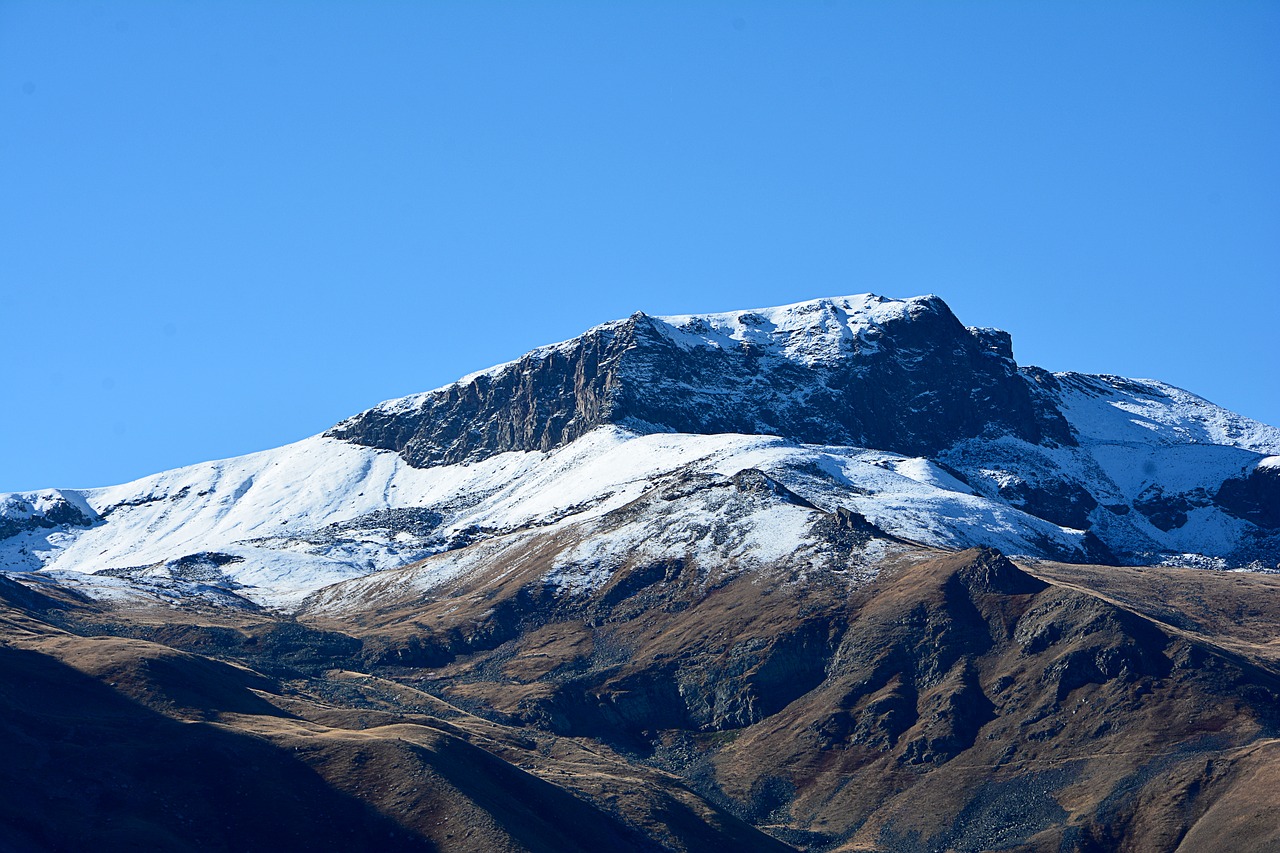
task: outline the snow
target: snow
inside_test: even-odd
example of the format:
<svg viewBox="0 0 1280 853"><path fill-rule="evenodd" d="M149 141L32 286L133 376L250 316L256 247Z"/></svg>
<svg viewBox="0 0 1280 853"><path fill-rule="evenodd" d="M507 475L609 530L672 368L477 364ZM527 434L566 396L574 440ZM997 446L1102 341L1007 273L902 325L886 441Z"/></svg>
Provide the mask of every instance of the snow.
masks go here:
<svg viewBox="0 0 1280 853"><path fill-rule="evenodd" d="M897 299L867 293L854 295L817 299L782 306L721 313L650 317L656 330L684 348L738 349L747 344L761 354L798 361L810 365L831 362L847 356L851 352L871 353L879 347L876 340L884 324L934 310L941 301L934 295ZM412 413L422 408L428 401L451 388L465 386L483 377L492 377L507 371L524 359L540 360L572 349L583 336L536 348L521 358L482 369L434 390L385 401L373 409L388 415ZM583 334L608 333L623 326L628 320L615 320L596 326Z"/></svg>
<svg viewBox="0 0 1280 853"><path fill-rule="evenodd" d="M957 492L971 495L975 494L973 489L933 462L923 458L890 460L889 465L894 472L924 485L945 491Z"/></svg>
<svg viewBox="0 0 1280 853"><path fill-rule="evenodd" d="M603 427L552 453L507 453L477 463L414 469L394 454L319 436L269 451L169 471L120 486L85 491L72 496L105 519L91 528L47 534L40 550L18 537L0 542L0 568L87 573L154 566L191 554L214 552L240 559L221 568L241 596L282 607L324 586L424 559L456 546L459 535L471 541L592 522L636 501L677 473L725 479L747 468L759 468L828 511L851 505L891 532L922 542L956 548L979 542L1005 547L1010 553L1030 553L1044 536L1069 547L1079 536L977 495L931 462L870 451L802 446L769 436L659 434L639 436L617 427ZM730 544L710 543L706 518L667 518L659 531L642 519L631 525L610 525L599 541L588 538L565 564L589 565L624 555L676 556L700 549L746 565L759 565L801 550L814 512L798 505L760 506L728 524ZM439 516L439 526L426 533L410 533L359 520L396 508L429 510ZM472 556L456 558L460 571L474 565ZM438 567L433 578L447 578L455 570Z"/></svg>
<svg viewBox="0 0 1280 853"><path fill-rule="evenodd" d="M950 466L960 470L982 495L997 497L999 489L1021 484L1049 488L1065 483L1083 487L1104 506L1091 512L1091 524L1114 546L1133 554L1150 553L1155 560L1166 554L1195 553L1220 557L1238 548L1246 529L1245 523L1216 506L1194 506L1208 502L1225 480L1245 476L1280 448L1280 429L1237 415L1184 390L1153 380L1060 373L1053 397L1074 432L1078 446L1040 446L1009 436L960 442L940 457ZM1116 517L1105 506L1134 506L1145 494L1188 500L1193 506L1184 525L1167 531L1157 528L1138 510Z"/></svg>
<svg viewBox="0 0 1280 853"><path fill-rule="evenodd" d="M1058 398L1065 416L1082 439L1089 443L1151 445L1211 444L1227 446L1265 455L1280 453L1280 429L1233 413L1180 388L1151 379L1130 379L1114 376L1055 373L1063 389Z"/></svg>
<svg viewBox="0 0 1280 853"><path fill-rule="evenodd" d="M695 565L735 566L746 570L794 558L808 545L810 524L816 515L810 508L771 501L754 502L742 498L731 486L723 485L695 494L692 499L666 502L664 506L650 507L620 525L605 517L585 529L580 542L557 555L549 580L561 586L572 586L578 573L602 583L616 569L639 562L683 560Z"/></svg>
<svg viewBox="0 0 1280 853"><path fill-rule="evenodd" d="M92 519L95 513L80 493L72 490L54 489L48 489L31 492L0 494L0 520L9 519L20 523L40 516L44 516L67 505L73 508L88 519Z"/></svg>
<svg viewBox="0 0 1280 853"><path fill-rule="evenodd" d="M618 511L670 485L673 477L729 478L746 469L759 469L827 513L843 506L856 510L892 535L944 549L988 544L1012 554L1042 554L1047 544L1066 553L1079 548L1083 533L1046 522L976 490L930 460L859 448L807 446L768 436L660 434L637 435L617 427L602 427L551 453L506 453L478 463L414 469L394 454L319 436L270 451L165 472L124 485L61 495L105 520L89 528L29 532L0 542L0 569L88 573L154 566L194 553L215 552L239 559L221 569L240 596L284 607L325 586L428 559L431 569L412 583L430 587L495 558L494 543L546 531L574 529L573 545L561 549L547 581L568 590L590 589L627 561L698 556L748 568L808 553L816 511L800 505L776 502L728 510L726 502L672 501L664 514L638 512L624 524L613 519ZM1062 474L1095 478L1121 498L1155 481L1177 491L1239 472L1258 457L1246 450L1213 445L1094 445L1081 448L1043 448L1007 437L963 447L952 461L987 460L992 478L1010 478L1010 461L1023 476ZM1164 534L1137 517L1126 520L1142 543L1157 542L1163 550L1215 552L1228 548L1243 524L1212 508L1196 508L1187 527ZM393 508L429 511L439 523L417 532L368 519ZM101 582L104 593L116 594L120 582Z"/></svg>
<svg viewBox="0 0 1280 853"><path fill-rule="evenodd" d="M903 319L930 308L937 297L925 296L899 300L868 293L849 296L812 300L783 306L722 313L658 317L660 330L685 348L700 347L731 350L747 345L760 352L809 364L832 362L848 356L849 352L867 352L876 350L875 335L885 323Z"/></svg>
<svg viewBox="0 0 1280 853"><path fill-rule="evenodd" d="M893 536L935 547L994 546L1011 555L1080 554L1085 531L1059 526L1009 505L1008 491L1082 486L1103 505L1091 511L1088 525L1134 554L1223 556L1241 540L1246 524L1203 499L1190 505L1185 526L1160 531L1139 512L1113 513L1107 506L1131 507L1143 494L1202 497L1257 467L1280 467L1280 430L1236 415L1178 388L1154 381L1063 373L1047 386L1076 435L1078 446L1040 446L1008 435L964 440L933 460L861 448L809 446L761 435L637 434L616 426L601 427L554 452L508 452L474 463L414 469L396 455L320 435L269 451L181 468L113 487L0 495L0 523L15 533L0 541L0 570L50 573L100 597L242 596L270 606L292 607L307 596L323 607L399 589L426 592L470 571L522 560L533 536L546 545L545 583L567 595L583 594L638 560L700 560L724 570L751 571L780 561L807 570L839 571L814 535L814 522L839 507L852 508ZM651 318L655 329L684 348L753 349L764 356L815 364L874 350L886 324L942 308L934 296L898 300L863 294L746 311ZM758 470L801 497L800 503L738 489L728 481L748 468ZM200 554L217 554L217 569L207 581L186 579L174 561ZM439 390L385 402L376 408L387 413L414 411ZM575 345L571 340L532 351L540 359ZM459 379L458 385L511 368L511 362ZM54 524L71 510L91 526ZM614 321L593 329L606 334L629 321ZM654 496L674 490L683 497L666 501Z"/></svg>

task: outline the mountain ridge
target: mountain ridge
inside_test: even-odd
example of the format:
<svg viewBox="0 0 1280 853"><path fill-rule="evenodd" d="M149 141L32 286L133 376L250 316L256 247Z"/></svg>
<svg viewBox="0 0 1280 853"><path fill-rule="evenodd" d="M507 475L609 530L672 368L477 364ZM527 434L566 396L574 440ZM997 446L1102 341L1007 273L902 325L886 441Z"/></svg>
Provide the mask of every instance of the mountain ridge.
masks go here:
<svg viewBox="0 0 1280 853"><path fill-rule="evenodd" d="M499 452L552 449L609 422L642 432L774 434L803 443L872 447L914 454L935 452L957 438L998 428L1030 439L1072 443L1064 423L1035 402L1034 389L1014 380L1016 365L1007 336L961 325L942 300L933 295L900 300L864 294L806 301L785 306L713 314L654 317L641 313L596 327L569 341L533 350L524 357L469 376L431 392L390 401L344 421L325 434L398 453L412 466L477 461ZM918 378L919 362L926 362L931 375Z"/></svg>
<svg viewBox="0 0 1280 853"><path fill-rule="evenodd" d="M865 294L762 309L656 318L638 312L432 391L380 404L315 437L269 451L177 469L116 487L14 494L0 498L0 569L48 570L99 595L196 595L240 606L247 600L292 605L322 586L457 551L476 541L510 535L530 523L578 524L604 515L674 476L726 478L756 468L824 512L855 511L888 535L943 548L995 547L1011 554L1078 561L1262 567L1280 566L1280 479L1264 460L1280 451L1280 432L1161 382L1019 368L1007 332L963 325L936 295L899 300ZM815 519L792 514L794 542L813 538Z"/></svg>

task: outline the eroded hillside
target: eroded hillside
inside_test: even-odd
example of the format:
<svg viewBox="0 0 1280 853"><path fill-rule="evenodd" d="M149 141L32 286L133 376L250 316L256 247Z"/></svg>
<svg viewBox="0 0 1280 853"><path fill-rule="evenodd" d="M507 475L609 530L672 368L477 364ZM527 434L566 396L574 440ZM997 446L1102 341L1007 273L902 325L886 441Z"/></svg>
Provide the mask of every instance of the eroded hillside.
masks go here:
<svg viewBox="0 0 1280 853"><path fill-rule="evenodd" d="M1258 575L1047 564L1019 567L993 551L946 553L902 546L865 579L799 577L796 567L714 576L673 564L635 565L596 589L572 596L541 580L537 554L432 594L389 599L353 614L280 616L196 607L143 608L95 604L50 584L5 583L6 740L13 746L4 787L29 796L6 800L5 840L16 849L73 849L98 838L122 846L146 839L163 849L425 849L448 850L736 849L879 850L1206 850L1225 837L1257 850L1278 841L1265 798L1277 775L1277 579ZM850 528L843 533L862 544L874 533Z"/></svg>

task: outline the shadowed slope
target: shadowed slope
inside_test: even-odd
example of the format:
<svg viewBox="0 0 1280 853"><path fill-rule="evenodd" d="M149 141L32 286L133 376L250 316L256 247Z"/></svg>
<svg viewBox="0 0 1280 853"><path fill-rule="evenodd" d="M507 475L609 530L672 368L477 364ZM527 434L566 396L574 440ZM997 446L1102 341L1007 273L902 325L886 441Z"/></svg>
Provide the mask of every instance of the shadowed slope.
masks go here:
<svg viewBox="0 0 1280 853"><path fill-rule="evenodd" d="M589 763L547 738L530 738L465 715L424 695L418 698L454 722L431 715L380 712L363 700L348 708L325 701L342 694L342 674L299 680L298 663L317 660L294 653L277 667L292 676L288 686L238 665L142 640L68 634L19 609L4 607L5 645L0 645L0 731L8 758L0 772L0 846L7 850L271 850L516 851L783 850L788 848L704 803L667 776L629 772L624 761L596 755ZM182 632L160 619L198 615L141 612L133 633L166 632L212 649L218 637L261 635L263 621L239 627L195 625ZM634 776L620 788L628 809L609 805L619 794L592 803L579 791L544 777L572 780L575 766L605 788ZM98 622L100 612L63 613L67 623L122 628L131 614L111 613L111 622ZM6 596L44 604L31 595Z"/></svg>

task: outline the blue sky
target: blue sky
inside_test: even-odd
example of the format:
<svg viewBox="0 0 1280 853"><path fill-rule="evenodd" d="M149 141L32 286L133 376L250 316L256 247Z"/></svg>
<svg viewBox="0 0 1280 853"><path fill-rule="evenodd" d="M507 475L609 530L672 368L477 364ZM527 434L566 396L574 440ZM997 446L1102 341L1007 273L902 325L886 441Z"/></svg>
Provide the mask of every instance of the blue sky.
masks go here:
<svg viewBox="0 0 1280 853"><path fill-rule="evenodd" d="M113 484L176 466L273 447L312 434L383 399L417 392L638 309L654 314L741 309L856 292L942 295L965 323L1008 328L1021 364L1164 379L1262 421L1280 423L1276 347L1280 284L1280 3L849 2L705 3L202 2L72 3L0 2L0 340L7 355L0 390L0 491Z"/></svg>

